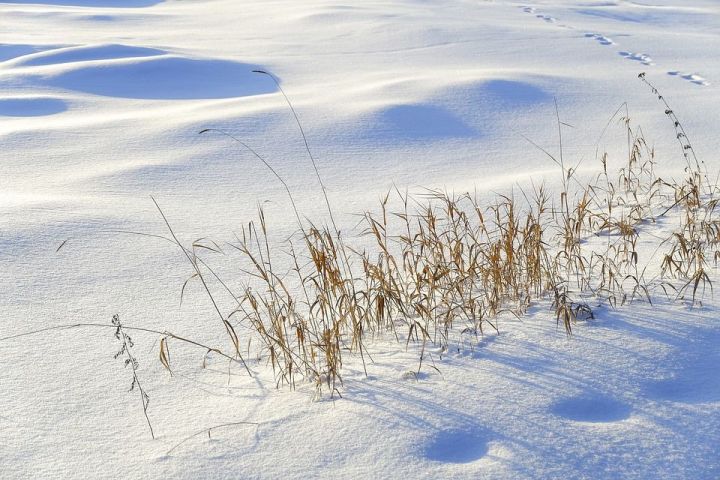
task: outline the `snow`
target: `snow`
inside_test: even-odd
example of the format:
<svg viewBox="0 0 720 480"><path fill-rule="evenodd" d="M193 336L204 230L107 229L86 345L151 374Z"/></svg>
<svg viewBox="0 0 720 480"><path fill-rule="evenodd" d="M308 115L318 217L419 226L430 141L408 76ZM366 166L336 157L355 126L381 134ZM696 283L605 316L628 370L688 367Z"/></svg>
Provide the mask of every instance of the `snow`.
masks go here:
<svg viewBox="0 0 720 480"><path fill-rule="evenodd" d="M529 181L557 183L557 167L522 136L553 152L558 150L554 99L564 123L564 154L589 173L597 170L596 147L611 152L611 162L621 163L625 134L614 126L598 141L607 121L624 101L656 148L661 176L682 174L673 128L656 99L636 77L643 70L674 107L700 156L713 172L718 170L720 6L711 0L584 1L453 1L133 0L0 1L0 266L0 337L67 323L108 323L115 312L128 324L169 331L215 345L224 333L198 286L190 286L180 307L180 289L191 272L176 250L158 239L121 234L117 230L164 234L166 229L149 196L154 195L183 241L206 236L226 242L264 205L274 240L280 242L296 228L283 188L256 159L226 137L202 129L221 129L241 139L268 159L293 190L301 212L314 220L324 218L324 201L293 118L272 79L251 70L267 70L277 77L297 110L343 229L356 236L357 212L374 207L388 188L474 190L484 199ZM255 379L215 357L202 369L202 351L174 347L172 379L157 361L156 337L137 334L135 350L157 440L151 440L128 369L112 357L118 346L110 330L62 330L0 343L0 478L639 478L720 479L720 330L717 301L708 296L702 309L664 302L597 309L597 320L579 324L569 340L547 309L537 309L521 320L502 318L499 331L446 354L416 375L419 352L383 338L372 344L367 378L358 359L345 363L342 398L314 400L314 388L277 389L265 363L253 364ZM229 260L220 273L238 276L237 266ZM205 434L187 438L207 428L237 422Z"/></svg>

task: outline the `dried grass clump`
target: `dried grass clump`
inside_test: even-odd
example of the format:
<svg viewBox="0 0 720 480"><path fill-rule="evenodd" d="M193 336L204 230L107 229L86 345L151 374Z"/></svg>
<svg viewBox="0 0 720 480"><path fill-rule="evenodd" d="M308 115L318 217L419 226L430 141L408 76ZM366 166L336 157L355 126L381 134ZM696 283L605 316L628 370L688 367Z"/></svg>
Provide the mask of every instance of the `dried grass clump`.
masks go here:
<svg viewBox="0 0 720 480"><path fill-rule="evenodd" d="M282 243L271 238L264 210L226 247L202 238L185 247L156 203L171 236L162 238L180 248L192 271L180 295L190 281L199 282L223 326L232 347L227 352L170 333L125 326L123 330L140 330L160 335L160 361L170 371L169 340L198 346L243 366L251 376L250 359L264 359L273 369L277 387L313 383L317 393L340 394L345 355L359 355L364 367L371 358L366 345L376 337L393 337L402 344L418 343L420 352L419 372L429 345L444 353L467 337L480 337L489 330L498 332L501 318L524 316L531 305L546 306L569 336L577 322L595 317L589 301L617 306L640 300L650 302L658 291L694 307L713 286L708 273L711 264L720 262L720 221L717 217L717 187L711 184L678 119L655 88L640 75L663 105L673 125L686 163L684 179L668 180L657 177L655 153L640 128L633 128L626 109L620 123L627 137L627 156L615 173L609 172L609 155L600 156L598 174L588 182L581 182L574 168L566 166L562 151L561 124L558 113L559 157L542 150L561 169L560 191L552 191L542 185L498 196L482 203L475 194L428 190L416 195L395 188L383 197L377 210L360 213L364 249L358 239L350 242L340 234L318 169L294 108L278 83L298 125L327 207L330 226L317 225L302 217L289 186L268 161L248 145L221 130L205 129L231 138L257 158L285 188L298 227L294 235ZM235 251L242 262L232 283L224 281L213 268L209 256ZM658 238L648 227L664 216L679 222L668 238ZM231 296L231 309L217 299L219 294ZM645 253L655 247L655 253L641 259L639 244ZM105 325L81 324L56 328Z"/></svg>
<svg viewBox="0 0 720 480"><path fill-rule="evenodd" d="M507 315L522 317L533 304L549 306L568 336L578 321L595 318L588 299L614 307L638 300L651 301L657 289L695 306L700 303L706 288L713 288L707 272L707 259L720 260L720 221L714 217L718 202L696 162L689 162L683 181L667 181L655 175L656 156L640 129L633 128L627 115L620 119L628 140L627 159L614 176L608 172L608 155L600 157L600 173L590 182L583 185L561 159L548 154L562 169L561 191L552 193L542 186L499 197L485 204L469 193L458 195L432 189L416 195L395 189L384 195L377 210L361 213L362 234L370 244L362 249L348 244L338 230L325 194L332 227L321 227L301 218L288 188L299 231L282 247L269 238L265 213L260 207L257 221L248 224L232 246L251 266L243 271L245 286L238 293L228 289L237 306L223 321L229 325L228 334L250 327L258 358L265 358L273 368L278 386L312 381L317 389L339 394L344 354L358 354L365 365L369 355L365 346L373 337L394 337L407 346L411 341L420 345L421 362L429 344L446 352L457 339L465 335L482 336L488 329L498 331L498 320ZM638 245L655 237L645 234L646 226L671 213L681 226L667 239L655 239L658 253L641 260ZM207 264L191 258L196 278L213 272ZM276 265L291 264L291 270L279 274ZM239 354L238 341L233 333L231 340ZM286 185L273 169L272 173Z"/></svg>

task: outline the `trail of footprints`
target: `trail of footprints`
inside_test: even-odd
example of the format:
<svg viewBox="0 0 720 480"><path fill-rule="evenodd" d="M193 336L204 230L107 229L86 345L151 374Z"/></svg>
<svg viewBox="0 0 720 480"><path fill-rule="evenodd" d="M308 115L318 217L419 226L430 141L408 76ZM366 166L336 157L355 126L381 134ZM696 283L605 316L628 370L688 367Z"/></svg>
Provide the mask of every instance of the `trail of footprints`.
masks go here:
<svg viewBox="0 0 720 480"><path fill-rule="evenodd" d="M711 84L705 78L700 75L696 73L686 73L678 71L669 71L667 75L676 76L684 79L696 84L706 86Z"/></svg>
<svg viewBox="0 0 720 480"><path fill-rule="evenodd" d="M601 45L615 45L614 41L610 38L605 36L598 33L586 33L585 36L587 38L591 38L595 40Z"/></svg>
<svg viewBox="0 0 720 480"><path fill-rule="evenodd" d="M625 51L620 51L619 55L624 57L629 60L634 60L640 62L645 65L655 65L651 57L647 54L634 53Z"/></svg>
<svg viewBox="0 0 720 480"><path fill-rule="evenodd" d="M533 7L521 7L525 13L533 14L537 18L542 20L548 23L555 24L559 27L565 28L574 29L574 27L562 24L558 24L558 19L554 17L540 13Z"/></svg>
<svg viewBox="0 0 720 480"><path fill-rule="evenodd" d="M677 77L685 80L697 85L704 86L711 85L708 80L696 72L684 72L677 70L672 70L667 72L668 75ZM559 23L558 19L538 11L535 7L529 6L520 6L519 8L525 13L534 15L537 18L549 23L557 25L558 27L575 30L575 27L568 25ZM656 65L650 55L646 53L639 53L627 51L621 51L617 53L624 58L631 61L636 61L644 65L651 66ZM596 41L599 45L606 46L615 46L617 45L612 38L596 32L586 32L583 37Z"/></svg>

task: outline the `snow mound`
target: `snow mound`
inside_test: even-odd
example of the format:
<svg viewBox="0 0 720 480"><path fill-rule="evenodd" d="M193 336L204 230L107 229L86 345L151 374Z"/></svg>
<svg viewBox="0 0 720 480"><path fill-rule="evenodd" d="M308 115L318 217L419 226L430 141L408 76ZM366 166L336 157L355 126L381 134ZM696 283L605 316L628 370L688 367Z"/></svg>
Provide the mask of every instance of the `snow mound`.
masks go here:
<svg viewBox="0 0 720 480"><path fill-rule="evenodd" d="M397 105L384 108L377 112L369 122L367 134L368 139L373 141L382 140L392 141L398 139L421 141L457 137L471 137L477 133L459 117L441 107L425 104L416 104L414 105Z"/></svg>
<svg viewBox="0 0 720 480"><path fill-rule="evenodd" d="M374 110L363 123L365 127L362 137L367 142L415 142L424 143L454 139L472 140L484 137L482 125L477 124L478 112L486 112L494 114L505 112L520 112L552 100L552 96L537 85L529 81L510 79L488 79L457 87L451 86L443 87L431 100L408 104L390 104ZM468 105L473 107L469 110L443 106L443 99L448 98L455 99L464 98ZM450 103L457 105L457 100Z"/></svg>
<svg viewBox="0 0 720 480"><path fill-rule="evenodd" d="M271 79L252 72L259 66L224 60L199 59L170 55L163 55L143 59L131 58L96 64L82 64L60 73L47 76L44 80L45 85L91 94L111 97L141 99L214 99L251 96L272 93L278 89Z"/></svg>
<svg viewBox="0 0 720 480"><path fill-rule="evenodd" d="M495 79L482 83L477 88L477 96L487 101L506 108L527 108L545 102L552 101L552 96L540 87L532 83L527 81L504 79Z"/></svg>

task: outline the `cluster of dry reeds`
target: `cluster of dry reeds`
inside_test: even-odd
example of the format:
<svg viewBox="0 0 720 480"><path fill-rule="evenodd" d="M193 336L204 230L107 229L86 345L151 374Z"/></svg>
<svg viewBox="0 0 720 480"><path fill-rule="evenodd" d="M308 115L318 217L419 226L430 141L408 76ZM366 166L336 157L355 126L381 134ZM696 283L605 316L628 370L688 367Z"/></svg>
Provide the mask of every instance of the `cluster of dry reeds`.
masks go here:
<svg viewBox="0 0 720 480"><path fill-rule="evenodd" d="M458 195L432 190L417 195L395 189L385 195L378 209L361 213L365 248L340 234L321 176L294 108L284 96L296 120L324 198L330 226L319 226L302 217L289 186L264 157L240 140L220 130L206 129L232 138L264 164L285 189L297 224L297 233L283 243L270 238L263 208L228 248L239 253L245 263L234 282L225 282L202 253L221 253L227 249L206 239L183 245L158 205L171 236L140 234L164 239L178 246L193 270L180 295L191 280L200 283L233 347L228 351L165 331L122 325L123 331L138 331L160 335L160 362L170 371L169 342L188 344L242 365L251 376L249 357L265 361L273 368L277 386L311 382L320 393L341 393L343 359L349 354L359 356L365 369L371 358L367 345L375 338L395 338L399 343L420 345L419 373L429 344L442 354L462 339L480 337L489 329L497 332L500 318L525 315L531 305L548 306L568 336L578 321L594 317L589 301L605 303L614 308L636 300L652 302L657 292L692 306L700 303L707 289L713 289L708 268L720 260L720 221L717 217L718 187L710 182L704 165L698 160L685 131L663 96L640 74L641 78L663 104L672 124L686 164L682 180L664 180L655 174L655 152L647 143L641 129L633 129L627 114L620 121L627 136L627 156L615 174L608 171L609 156L601 156L599 173L589 181L580 181L576 167L568 167L563 160L559 114L560 154L556 157L544 151L558 166L562 175L558 192L537 186L485 201L470 193ZM81 327L121 329L115 321L113 325L86 323L56 326L0 339L9 340L51 330ZM649 226L664 217L671 217L678 224L665 238L650 232ZM229 312L218 298L221 294L230 296L233 305Z"/></svg>
<svg viewBox="0 0 720 480"><path fill-rule="evenodd" d="M233 291L197 254L198 249L181 246L221 318L234 347L235 356L244 363L240 345L254 342L254 355L267 360L274 370L278 386L310 381L321 391L337 392L341 382L344 355L357 354L365 366L370 357L366 346L375 336L392 337L406 344L416 341L421 347L421 360L428 344L447 351L454 335L481 335L488 329L498 331L497 320L504 315L522 316L532 304L552 306L558 324L570 335L576 321L594 317L587 300L605 302L614 307L639 299L651 302L656 290L694 305L700 301L706 287L713 287L707 272L709 260L720 260L720 222L714 215L718 201L699 163L683 152L688 161L684 180L666 181L655 175L655 155L639 129L633 129L628 118L622 119L629 143L626 163L614 174L608 173L608 156L601 157L601 171L593 181L582 183L561 158L552 157L562 170L561 191L553 194L541 186L483 203L469 193L458 195L432 190L416 196L396 189L384 196L377 211L362 213L363 234L370 238L372 247L359 248L349 244L336 227L328 201L331 227L321 227L301 219L289 188L288 193L297 221L298 233L280 247L270 239L263 209L231 246L249 263L243 289ZM670 214L680 225L668 238L654 239L657 251L647 258L640 258L639 246L646 225ZM235 301L232 313L222 314L204 277L212 274ZM238 339L239 330L251 332L252 339ZM276 265L289 263L293 267L280 273Z"/></svg>
<svg viewBox="0 0 720 480"><path fill-rule="evenodd" d="M294 109L289 101L325 201L330 226L319 226L302 217L289 186L264 157L235 137L221 131L209 129L232 138L261 161L284 187L297 223L297 233L283 243L271 238L265 213L260 207L257 220L248 223L229 248L240 255L244 263L231 283L223 280L205 254L221 253L229 249L204 239L184 246L158 206L171 236L140 234L164 239L178 246L192 271L181 290L181 300L188 282L199 282L233 347L228 351L168 332L127 325L84 323L57 326L0 338L0 342L52 330L86 327L145 332L161 336L159 361L170 371L169 343L181 342L243 366L251 376L250 357L270 364L278 386L313 383L318 392L339 393L345 356L358 356L365 368L372 359L367 347L374 338L395 338L400 344L420 346L419 372L429 345L442 354L454 346L499 329L500 318L525 315L531 305L547 306L568 335L579 320L594 318L591 302L604 303L614 308L637 300L652 302L658 293L691 306L698 305L712 285L709 269L720 260L720 230L718 186L711 183L703 163L699 161L683 127L663 97L641 74L640 78L661 101L674 129L685 163L683 178L669 181L657 176L655 154L640 128L633 128L627 114L620 121L627 138L627 155L618 171L610 173L608 154L601 156L597 175L586 182L563 160L561 130L558 158L541 149L558 166L562 175L559 190L536 186L484 201L469 193L457 195L433 190L414 195L396 188L383 197L377 210L361 213L363 242L340 235L323 182ZM677 223L675 228L651 228L664 217ZM232 308L218 298L222 294L230 297Z"/></svg>

